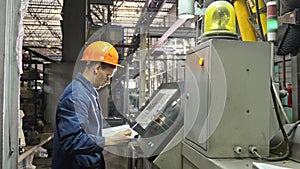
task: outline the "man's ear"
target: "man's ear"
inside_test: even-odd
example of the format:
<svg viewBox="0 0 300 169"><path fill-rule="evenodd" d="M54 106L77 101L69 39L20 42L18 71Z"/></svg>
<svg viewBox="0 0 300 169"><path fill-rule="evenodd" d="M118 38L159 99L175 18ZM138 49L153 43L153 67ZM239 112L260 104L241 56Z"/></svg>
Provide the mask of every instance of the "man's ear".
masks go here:
<svg viewBox="0 0 300 169"><path fill-rule="evenodd" d="M97 74L99 69L101 68L100 64L96 64L94 68L95 75L96 74Z"/></svg>

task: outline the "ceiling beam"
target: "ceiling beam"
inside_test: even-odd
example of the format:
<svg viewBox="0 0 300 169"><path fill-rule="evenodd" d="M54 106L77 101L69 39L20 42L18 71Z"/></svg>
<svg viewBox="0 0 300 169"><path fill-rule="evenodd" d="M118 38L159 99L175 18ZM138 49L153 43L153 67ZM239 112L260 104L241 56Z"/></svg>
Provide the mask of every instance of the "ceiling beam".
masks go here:
<svg viewBox="0 0 300 169"><path fill-rule="evenodd" d="M45 61L56 62L57 62L57 61L45 56L40 53L33 50L29 47L25 46L23 46L23 49L28 51L40 58L44 59Z"/></svg>
<svg viewBox="0 0 300 169"><path fill-rule="evenodd" d="M153 45L151 49L151 53L153 53L155 49L161 46L165 40L169 37L175 32L176 32L177 29L186 22L187 19L184 19L180 18L165 32L157 42Z"/></svg>
<svg viewBox="0 0 300 169"><path fill-rule="evenodd" d="M159 11L166 2L168 0L146 0L145 4L142 10L141 15L136 25L133 38L132 39L132 45L137 46L137 48L130 48L127 53L129 54L127 55L131 55L135 52L139 45L140 39L140 34L139 36L140 31L140 27L143 26L147 29L151 24Z"/></svg>

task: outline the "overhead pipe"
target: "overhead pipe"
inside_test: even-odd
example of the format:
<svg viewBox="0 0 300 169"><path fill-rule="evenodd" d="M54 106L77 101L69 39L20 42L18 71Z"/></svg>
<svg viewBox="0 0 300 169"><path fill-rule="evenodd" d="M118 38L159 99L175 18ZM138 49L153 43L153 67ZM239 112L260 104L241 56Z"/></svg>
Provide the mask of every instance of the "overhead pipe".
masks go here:
<svg viewBox="0 0 300 169"><path fill-rule="evenodd" d="M261 27L260 31L262 31L262 39L264 39L264 37L267 33L267 18L266 9L266 5L264 1L265 0L247 0L248 3L251 10L253 14L257 14L256 21L259 26L261 23Z"/></svg>
<svg viewBox="0 0 300 169"><path fill-rule="evenodd" d="M146 100L146 52L147 48L146 41L146 31L144 26L140 27L140 35L141 33L140 40L140 57L139 78L140 76L139 83L139 108L141 108L145 102Z"/></svg>
<svg viewBox="0 0 300 169"><path fill-rule="evenodd" d="M236 0L234 3L234 8L235 10L241 36L243 41L257 41L257 40L254 28L253 27L250 23L249 21L250 17L250 14L246 4L245 0Z"/></svg>
<svg viewBox="0 0 300 169"><path fill-rule="evenodd" d="M286 62L285 55L283 55L282 60L282 79L283 77L282 81L283 85L283 89L286 89Z"/></svg>
<svg viewBox="0 0 300 169"><path fill-rule="evenodd" d="M195 0L178 0L178 17L184 19L189 19L194 17L194 6Z"/></svg>
<svg viewBox="0 0 300 169"><path fill-rule="evenodd" d="M134 53L137 49L139 47L134 44L134 43L139 44L140 39L139 35L140 33L140 29L141 25L144 25L148 30L148 28L151 24L159 11L163 6L167 0L161 0L157 1L153 0L146 0L145 4L141 12L141 15L136 25L132 40L132 42L135 47L136 48L131 48L127 50L128 55L130 55Z"/></svg>

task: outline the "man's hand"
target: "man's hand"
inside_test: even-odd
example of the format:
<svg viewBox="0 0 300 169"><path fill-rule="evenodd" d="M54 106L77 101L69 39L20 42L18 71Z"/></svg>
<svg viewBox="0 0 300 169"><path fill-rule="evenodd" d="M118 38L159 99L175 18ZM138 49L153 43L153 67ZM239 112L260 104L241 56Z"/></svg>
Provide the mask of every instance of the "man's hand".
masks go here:
<svg viewBox="0 0 300 169"><path fill-rule="evenodd" d="M132 131L129 129L127 130L121 131L111 136L109 136L105 137L105 146L111 146L121 144L128 143L128 142L135 137L131 136Z"/></svg>

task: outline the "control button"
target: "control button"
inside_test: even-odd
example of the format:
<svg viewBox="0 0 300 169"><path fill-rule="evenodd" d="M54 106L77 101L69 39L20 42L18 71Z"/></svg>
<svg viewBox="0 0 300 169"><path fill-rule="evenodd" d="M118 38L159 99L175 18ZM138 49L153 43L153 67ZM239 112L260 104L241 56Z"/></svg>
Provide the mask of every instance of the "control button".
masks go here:
<svg viewBox="0 0 300 169"><path fill-rule="evenodd" d="M151 149L152 148L154 147L154 143L150 142L149 141L148 145Z"/></svg>
<svg viewBox="0 0 300 169"><path fill-rule="evenodd" d="M201 66L205 65L204 64L204 58L202 57L200 58L199 59L198 64Z"/></svg>
<svg viewBox="0 0 300 169"><path fill-rule="evenodd" d="M158 123L161 123L161 119L162 118L158 117L154 120Z"/></svg>

